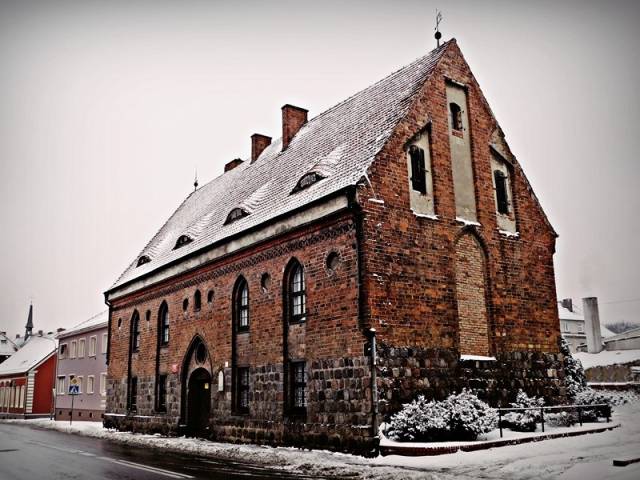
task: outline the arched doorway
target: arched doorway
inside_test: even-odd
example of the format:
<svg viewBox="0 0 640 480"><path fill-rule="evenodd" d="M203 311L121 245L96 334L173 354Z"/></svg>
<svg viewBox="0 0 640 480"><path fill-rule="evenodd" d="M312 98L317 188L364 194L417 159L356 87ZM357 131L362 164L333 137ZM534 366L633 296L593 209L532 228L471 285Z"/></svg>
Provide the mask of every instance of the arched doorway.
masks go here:
<svg viewBox="0 0 640 480"><path fill-rule="evenodd" d="M211 375L205 368L198 368L190 375L187 390L187 424L189 431L192 435L201 435L206 432L208 426L211 404Z"/></svg>

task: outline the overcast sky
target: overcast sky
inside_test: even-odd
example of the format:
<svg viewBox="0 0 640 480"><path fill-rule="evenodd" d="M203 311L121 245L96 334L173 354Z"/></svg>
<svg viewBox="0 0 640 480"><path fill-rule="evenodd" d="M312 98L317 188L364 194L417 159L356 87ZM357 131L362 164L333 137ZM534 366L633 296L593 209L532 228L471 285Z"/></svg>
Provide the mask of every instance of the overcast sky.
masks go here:
<svg viewBox="0 0 640 480"><path fill-rule="evenodd" d="M226 161L250 155L250 135L257 131L277 138L281 134L280 107L287 102L307 108L312 117L432 49L435 6L443 8L442 39L455 37L559 236L555 258L558 297L599 296L603 321L640 321L639 211L640 149L640 9L635 1L570 2L452 1L272 2L158 1L0 1L0 329L23 334L29 303L33 298L36 330L72 326L105 309L103 294L191 190L195 168L202 184L219 175Z"/></svg>

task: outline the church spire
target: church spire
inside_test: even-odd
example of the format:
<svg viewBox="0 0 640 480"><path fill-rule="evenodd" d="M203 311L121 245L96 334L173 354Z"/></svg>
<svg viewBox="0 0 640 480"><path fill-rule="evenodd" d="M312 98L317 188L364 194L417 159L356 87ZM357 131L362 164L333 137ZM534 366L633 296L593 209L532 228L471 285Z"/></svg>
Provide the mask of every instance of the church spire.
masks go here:
<svg viewBox="0 0 640 480"><path fill-rule="evenodd" d="M30 304L28 319L25 328L25 341L32 335L33 325L33 306L34 305Z"/></svg>

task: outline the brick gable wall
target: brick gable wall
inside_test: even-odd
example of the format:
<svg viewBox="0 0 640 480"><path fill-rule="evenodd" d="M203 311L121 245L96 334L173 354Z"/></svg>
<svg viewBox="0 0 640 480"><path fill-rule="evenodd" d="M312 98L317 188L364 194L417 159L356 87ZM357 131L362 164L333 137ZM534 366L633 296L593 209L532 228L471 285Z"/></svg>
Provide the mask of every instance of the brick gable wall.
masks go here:
<svg viewBox="0 0 640 480"><path fill-rule="evenodd" d="M505 403L519 387L558 402L564 395L558 349L559 327L557 318L553 256L555 249L555 235L539 205L521 168L510 152L498 125L457 45L452 43L393 135L379 154L368 175L370 182L359 185L358 198L362 207L364 324L376 328L381 345L380 373L381 411L388 414L421 392L436 398L465 386L479 388L481 395L495 403ZM446 85L449 79L466 86L478 225L466 225L457 220L452 175ZM431 142L431 171L436 219L416 215L411 211L405 147L415 134L425 128L429 131ZM464 233L471 233L479 239L486 254L485 280L487 336L479 338L480 329L471 334L459 325L483 308L480 297L469 303L470 291L457 298L456 263L468 273L474 269L463 266L463 262L474 261L467 240L461 240L463 248L456 257L456 242ZM515 237L500 233L497 222L492 176L490 143L497 147L513 165L513 202L519 235ZM460 352L497 356L500 367L487 362L459 362ZM536 354L537 369L527 359ZM510 369L521 372L515 381Z"/></svg>

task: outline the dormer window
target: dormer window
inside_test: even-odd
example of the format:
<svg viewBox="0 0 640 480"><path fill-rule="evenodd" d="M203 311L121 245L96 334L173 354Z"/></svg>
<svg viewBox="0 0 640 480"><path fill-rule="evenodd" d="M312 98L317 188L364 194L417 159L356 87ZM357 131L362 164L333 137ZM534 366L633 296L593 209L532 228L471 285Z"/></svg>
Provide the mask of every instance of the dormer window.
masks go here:
<svg viewBox="0 0 640 480"><path fill-rule="evenodd" d="M192 240L189 236L185 235L181 235L177 240L174 249L177 249L182 247L192 242Z"/></svg>
<svg viewBox="0 0 640 480"><path fill-rule="evenodd" d="M248 215L246 211L241 208L234 208L228 215L225 224L228 224L233 222Z"/></svg>
<svg viewBox="0 0 640 480"><path fill-rule="evenodd" d="M309 187L320 180L324 178L324 177L320 175L316 172L309 172L304 175L299 181L292 193L294 193L300 190L305 189Z"/></svg>
<svg viewBox="0 0 640 480"><path fill-rule="evenodd" d="M459 131L463 131L462 112L460 106L453 102L449 104L450 115L451 117L451 125L453 130Z"/></svg>
<svg viewBox="0 0 640 480"><path fill-rule="evenodd" d="M151 260L148 256L144 255L139 258L137 263L137 267L139 267L145 264L150 262Z"/></svg>

